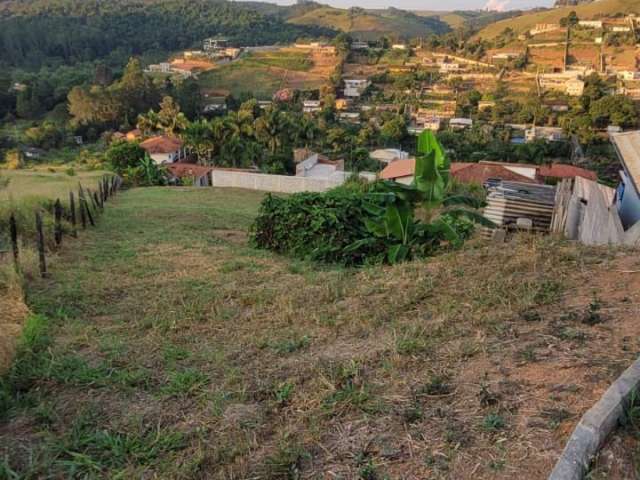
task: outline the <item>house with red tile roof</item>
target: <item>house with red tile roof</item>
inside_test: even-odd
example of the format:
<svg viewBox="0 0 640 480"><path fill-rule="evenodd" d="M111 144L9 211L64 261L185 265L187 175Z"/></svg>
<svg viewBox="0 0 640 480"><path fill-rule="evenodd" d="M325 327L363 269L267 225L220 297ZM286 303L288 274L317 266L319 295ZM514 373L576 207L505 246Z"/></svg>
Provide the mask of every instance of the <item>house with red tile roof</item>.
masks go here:
<svg viewBox="0 0 640 480"><path fill-rule="evenodd" d="M594 181L599 180L596 172L572 165L555 163L550 165L544 165L539 167L539 175L546 180L551 179L557 180L571 178L579 177Z"/></svg>
<svg viewBox="0 0 640 480"><path fill-rule="evenodd" d="M540 184L553 180L580 177L591 180L597 181L597 173L576 166L561 164L554 164L543 166L525 164L487 161L482 161L478 163L456 162L451 164L451 176L460 182L484 185L489 180L501 180L525 183ZM379 175L380 179L394 180L401 183L410 184L413 180L415 168L415 158L397 160L388 165Z"/></svg>
<svg viewBox="0 0 640 480"><path fill-rule="evenodd" d="M178 138L162 135L152 137L140 143L140 147L144 149L154 161L157 164L169 164L177 162L185 158L185 154L182 141Z"/></svg>
<svg viewBox="0 0 640 480"><path fill-rule="evenodd" d="M483 185L490 180L504 180L538 184L542 182L538 179L529 177L511 170L506 167L493 162L489 163L476 163L456 162L451 164L451 176L458 181L462 183L469 183ZM415 159L412 158L404 160L398 160L388 165L380 174L380 179L393 180L400 183L409 184L413 181L415 168Z"/></svg>
<svg viewBox="0 0 640 480"><path fill-rule="evenodd" d="M213 167L181 162L171 163L167 168L167 170L170 176L175 179L193 186L211 186L211 173Z"/></svg>

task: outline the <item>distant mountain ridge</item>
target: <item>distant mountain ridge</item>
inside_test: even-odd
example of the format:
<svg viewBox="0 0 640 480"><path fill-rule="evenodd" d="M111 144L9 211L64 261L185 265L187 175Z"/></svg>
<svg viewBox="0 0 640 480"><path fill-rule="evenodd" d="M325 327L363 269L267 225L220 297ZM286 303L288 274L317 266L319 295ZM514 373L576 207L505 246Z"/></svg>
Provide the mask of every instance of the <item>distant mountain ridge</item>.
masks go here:
<svg viewBox="0 0 640 480"><path fill-rule="evenodd" d="M593 3L594 0L556 0L556 1L554 5L555 7L559 7L576 6L586 4Z"/></svg>

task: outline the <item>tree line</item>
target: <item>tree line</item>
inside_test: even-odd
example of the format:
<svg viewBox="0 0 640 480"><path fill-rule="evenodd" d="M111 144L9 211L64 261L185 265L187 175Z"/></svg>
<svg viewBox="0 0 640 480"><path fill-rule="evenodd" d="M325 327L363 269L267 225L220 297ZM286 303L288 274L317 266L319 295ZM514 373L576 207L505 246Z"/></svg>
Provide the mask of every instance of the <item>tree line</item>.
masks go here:
<svg viewBox="0 0 640 480"><path fill-rule="evenodd" d="M38 0L27 2L6 2L0 13L0 63L10 67L39 68L43 65L57 66L117 57L123 64L129 56L155 51L169 52L198 45L203 38L215 35L226 36L233 44L254 45L290 42L301 36L333 36L335 32L327 28L293 25L275 16L265 15L239 3L211 0L155 0L144 2L128 0L115 0L107 2L96 0Z"/></svg>

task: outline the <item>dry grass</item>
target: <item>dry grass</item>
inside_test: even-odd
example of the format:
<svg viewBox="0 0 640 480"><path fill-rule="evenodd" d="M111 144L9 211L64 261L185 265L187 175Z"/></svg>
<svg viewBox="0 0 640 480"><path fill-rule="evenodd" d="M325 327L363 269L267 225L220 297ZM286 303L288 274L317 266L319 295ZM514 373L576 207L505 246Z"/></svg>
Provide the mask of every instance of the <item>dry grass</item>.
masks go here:
<svg viewBox="0 0 640 480"><path fill-rule="evenodd" d="M14 270L12 265L7 261L0 257L0 311L3 315L0 315L0 349L0 375L5 373L9 368L15 352L16 343L25 320L29 312L24 302L20 276Z"/></svg>
<svg viewBox="0 0 640 480"><path fill-rule="evenodd" d="M608 15L614 15L620 13L637 13L640 6L640 0L603 0L583 5L549 9L540 12L526 13L518 17L497 22L489 25L478 33L475 37L480 37L486 39L491 39L497 37L507 28L511 28L517 33L522 33L531 29L537 24L544 23L558 23L572 11L576 11L579 18L585 20L597 18Z"/></svg>
<svg viewBox="0 0 640 480"><path fill-rule="evenodd" d="M212 189L148 189L126 192L108 209L98 228L61 254L50 279L35 283L29 293L32 309L50 317L52 339L27 385L33 401L14 403L0 429L0 457L11 470L35 477L47 474L62 477L90 472L97 477L215 478L219 479L278 478L546 478L575 422L640 349L633 319L640 303L638 274L628 274L623 284L617 270L637 270L635 257L614 251L585 249L550 239L523 237L504 247L473 242L462 251L398 266L343 270L293 261L248 247L244 236L261 196L255 192Z"/></svg>

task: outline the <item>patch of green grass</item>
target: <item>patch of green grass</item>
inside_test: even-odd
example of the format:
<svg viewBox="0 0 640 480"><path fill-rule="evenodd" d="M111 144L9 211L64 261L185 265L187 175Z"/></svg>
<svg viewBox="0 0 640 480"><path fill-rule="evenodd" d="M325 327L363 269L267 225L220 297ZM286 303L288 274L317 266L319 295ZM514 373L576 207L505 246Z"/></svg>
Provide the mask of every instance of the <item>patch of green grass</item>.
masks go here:
<svg viewBox="0 0 640 480"><path fill-rule="evenodd" d="M264 465L264 476L265 480L297 480L301 478L301 468L303 461L310 456L307 451L291 439L284 439L279 445L277 451L266 458Z"/></svg>
<svg viewBox="0 0 640 480"><path fill-rule="evenodd" d="M305 335L300 337L293 337L270 343L269 345L272 350L277 353L281 355L293 353L300 350L304 349L308 347L310 343L310 338Z"/></svg>
<svg viewBox="0 0 640 480"><path fill-rule="evenodd" d="M121 432L97 427L98 418L96 412L88 411L80 414L73 423L70 430L57 445L51 445L55 458L53 463L55 468L75 477L91 477L100 472L111 472L111 479L122 475L131 460L142 466L154 463L162 459L166 455L184 448L186 444L186 438L182 433L160 428L147 428L141 425L135 426L128 432Z"/></svg>
<svg viewBox="0 0 640 480"><path fill-rule="evenodd" d="M164 346L163 351L163 356L164 362L168 365L174 365L177 361L185 360L189 358L191 354L188 350L180 346L170 343L169 343Z"/></svg>
<svg viewBox="0 0 640 480"><path fill-rule="evenodd" d="M401 355L411 355L426 354L432 352L434 339L438 332L427 332L423 327L417 326L407 328L403 328L396 336L396 352Z"/></svg>
<svg viewBox="0 0 640 480"><path fill-rule="evenodd" d="M543 305L550 304L558 300L563 291L563 285L559 281L548 279L543 279L542 281L538 282L533 285L534 291L534 295L533 300L536 305Z"/></svg>
<svg viewBox="0 0 640 480"><path fill-rule="evenodd" d="M274 392L275 399L278 404L283 405L289 402L292 396L295 386L289 382L285 382L278 385Z"/></svg>
<svg viewBox="0 0 640 480"><path fill-rule="evenodd" d="M163 390L165 394L176 396L186 396L193 395L199 392L209 381L208 377L202 372L192 368L181 371L171 373L167 383Z"/></svg>
<svg viewBox="0 0 640 480"><path fill-rule="evenodd" d="M503 416L497 413L493 412L486 415L483 419L482 423L482 427L485 431L492 432L496 432L503 429L507 427L507 423Z"/></svg>

